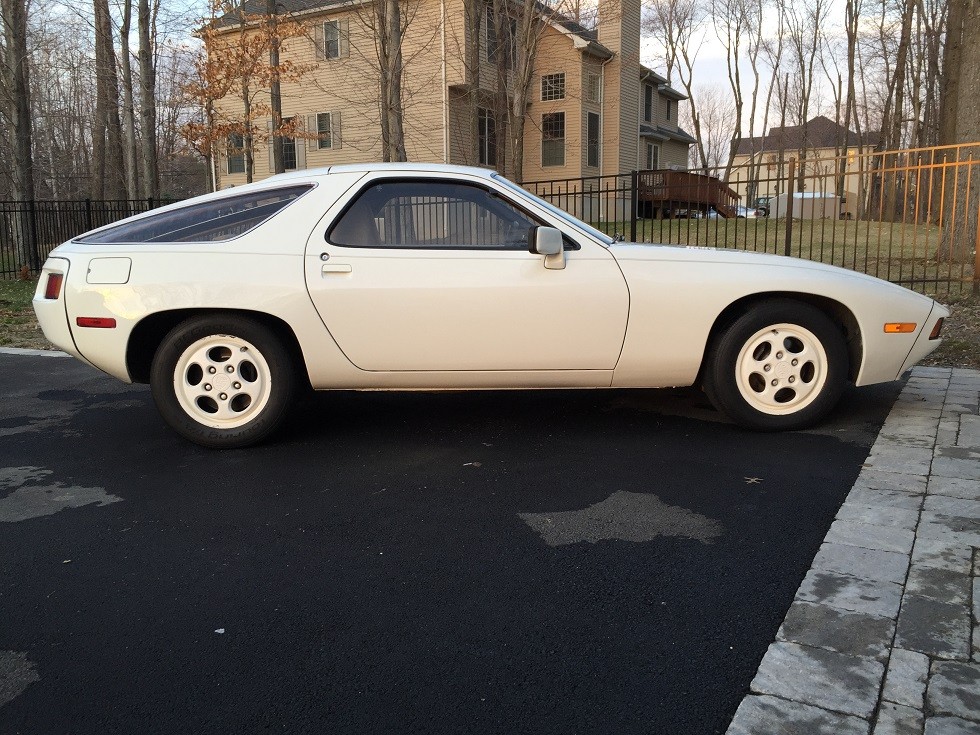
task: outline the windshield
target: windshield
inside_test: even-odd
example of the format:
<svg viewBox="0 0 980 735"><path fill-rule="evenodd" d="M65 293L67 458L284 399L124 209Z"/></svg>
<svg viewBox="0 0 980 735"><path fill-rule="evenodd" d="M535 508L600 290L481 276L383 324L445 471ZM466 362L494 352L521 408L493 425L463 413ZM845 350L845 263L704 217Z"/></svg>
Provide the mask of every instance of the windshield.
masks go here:
<svg viewBox="0 0 980 735"><path fill-rule="evenodd" d="M608 245L613 244L614 239L555 206L546 200L533 194L495 172L491 177L523 196L532 200L551 213L572 225L583 230L596 239Z"/></svg>

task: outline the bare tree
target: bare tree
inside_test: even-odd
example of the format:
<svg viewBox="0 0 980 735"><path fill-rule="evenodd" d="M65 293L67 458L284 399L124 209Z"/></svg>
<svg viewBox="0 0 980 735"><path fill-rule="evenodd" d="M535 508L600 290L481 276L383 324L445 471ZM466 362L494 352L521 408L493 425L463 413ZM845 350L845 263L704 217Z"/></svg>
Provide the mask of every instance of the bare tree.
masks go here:
<svg viewBox="0 0 980 735"><path fill-rule="evenodd" d="M130 55L130 32L132 17L132 0L123 0L123 16L120 28L120 56L123 92L122 115L122 132L125 166L127 198L138 199L137 176L137 147L133 92L133 79Z"/></svg>
<svg viewBox="0 0 980 735"><path fill-rule="evenodd" d="M141 146L143 170L143 193L146 198L159 198L159 178L156 137L157 129L156 100L156 73L153 54L156 10L159 6L155 4L152 13L148 0L138 0L138 19L140 88Z"/></svg>

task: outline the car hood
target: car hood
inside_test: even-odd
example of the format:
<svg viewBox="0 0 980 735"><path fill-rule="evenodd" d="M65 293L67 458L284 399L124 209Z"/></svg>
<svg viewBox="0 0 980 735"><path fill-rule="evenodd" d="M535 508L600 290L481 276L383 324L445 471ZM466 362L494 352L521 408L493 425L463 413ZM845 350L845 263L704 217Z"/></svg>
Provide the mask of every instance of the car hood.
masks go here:
<svg viewBox="0 0 980 735"><path fill-rule="evenodd" d="M647 261L728 264L735 266L761 266L809 271L873 284L879 287L887 287L908 295L912 294L931 303L933 299L911 291L906 288L872 276L835 266L799 258L740 250L695 246L617 242L609 247L617 261Z"/></svg>

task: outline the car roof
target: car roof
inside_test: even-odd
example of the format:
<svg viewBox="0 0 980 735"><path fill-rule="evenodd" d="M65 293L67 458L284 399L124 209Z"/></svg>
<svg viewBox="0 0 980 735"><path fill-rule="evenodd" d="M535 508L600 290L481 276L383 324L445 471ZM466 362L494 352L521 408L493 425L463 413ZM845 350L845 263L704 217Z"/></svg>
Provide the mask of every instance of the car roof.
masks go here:
<svg viewBox="0 0 980 735"><path fill-rule="evenodd" d="M399 162L395 163L370 162L366 163L346 164L292 171L274 176L262 181L275 182L290 180L317 178L337 173L362 172L375 172L382 171L390 173L394 172L417 173L421 172L438 173L456 173L472 175L488 178L495 172L491 169L477 167L432 163L419 163Z"/></svg>

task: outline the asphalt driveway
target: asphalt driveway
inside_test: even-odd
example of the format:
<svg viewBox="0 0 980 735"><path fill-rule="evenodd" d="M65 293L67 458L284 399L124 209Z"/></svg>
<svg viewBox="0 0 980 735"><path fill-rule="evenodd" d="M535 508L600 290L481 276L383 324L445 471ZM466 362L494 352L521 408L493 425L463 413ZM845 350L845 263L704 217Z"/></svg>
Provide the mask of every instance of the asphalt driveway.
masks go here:
<svg viewBox="0 0 980 735"><path fill-rule="evenodd" d="M162 425L145 386L125 386L71 359L2 354L0 369L0 733L342 732L347 733L711 733L725 730L900 386L850 390L829 422L810 432L755 435L722 422L697 391L586 391L322 394L307 401L286 432L268 445L244 451L212 452L183 442Z"/></svg>

